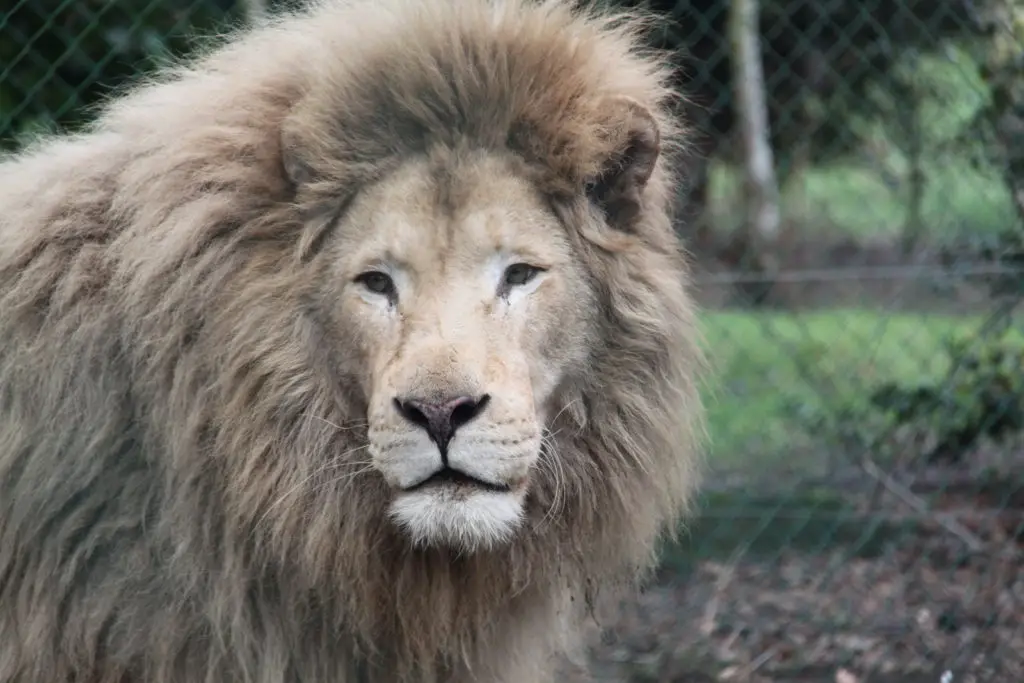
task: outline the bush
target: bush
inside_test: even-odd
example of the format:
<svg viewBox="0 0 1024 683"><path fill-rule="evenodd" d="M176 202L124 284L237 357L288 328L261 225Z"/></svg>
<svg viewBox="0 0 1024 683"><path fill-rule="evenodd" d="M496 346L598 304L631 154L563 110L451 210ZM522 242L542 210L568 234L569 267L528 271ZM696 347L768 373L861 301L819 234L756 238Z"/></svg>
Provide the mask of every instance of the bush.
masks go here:
<svg viewBox="0 0 1024 683"><path fill-rule="evenodd" d="M90 117L92 107L160 61L187 53L196 36L216 34L239 16L236 0L209 0L175 3L152 0L30 0L23 0L0 12L0 146L15 145L21 135L57 127L74 128Z"/></svg>
<svg viewBox="0 0 1024 683"><path fill-rule="evenodd" d="M987 339L960 336L951 339L943 346L951 364L947 374L934 383L902 386L896 382L885 382L872 393L871 402L874 407L884 412L894 427L906 426L923 430L936 441L928 453L929 460L958 460L983 437L999 440L1010 434L1024 430L1024 345L1019 336L1007 329Z"/></svg>

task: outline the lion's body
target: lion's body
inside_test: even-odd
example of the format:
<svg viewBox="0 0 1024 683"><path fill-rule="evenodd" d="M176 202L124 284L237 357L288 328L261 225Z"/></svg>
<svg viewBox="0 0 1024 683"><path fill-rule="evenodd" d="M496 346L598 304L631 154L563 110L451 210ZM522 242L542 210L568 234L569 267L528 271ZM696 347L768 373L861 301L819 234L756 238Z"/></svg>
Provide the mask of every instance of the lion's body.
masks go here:
<svg viewBox="0 0 1024 683"><path fill-rule="evenodd" d="M680 135L667 115L664 66L639 52L635 32L571 12L557 3L532 5L512 0L499 12L476 0L331 2L237 37L204 58L114 102L90 130L74 137L46 138L0 163L0 683L253 683L544 680L553 653L570 638L595 591L613 590L650 565L658 536L678 523L696 483L699 361L684 265L669 227L670 171L661 159L646 184L642 209L628 231L599 228L571 195L615 149L600 98L624 95L653 113L666 148ZM522 512L508 513L524 526L505 543L472 553L412 545L388 514L389 487L366 464L368 396L358 387L354 341L322 312L333 286L325 277L333 204L390 175L407 159L438 147L498 154L546 196L566 223L575 264L594 306L546 310L549 320L584 320L585 367L553 356L568 379L549 392L557 410L543 427L549 444ZM304 167L288 173L294 151Z"/></svg>

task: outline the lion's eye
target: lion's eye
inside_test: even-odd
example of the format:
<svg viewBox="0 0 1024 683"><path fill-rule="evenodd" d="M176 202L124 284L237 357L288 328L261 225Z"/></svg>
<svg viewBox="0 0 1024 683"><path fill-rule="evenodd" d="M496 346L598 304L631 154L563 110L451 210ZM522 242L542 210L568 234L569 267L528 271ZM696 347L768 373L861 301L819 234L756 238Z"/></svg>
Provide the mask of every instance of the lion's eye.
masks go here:
<svg viewBox="0 0 1024 683"><path fill-rule="evenodd" d="M533 279L542 269L523 263L516 263L507 268L504 275L504 283L506 287L520 286L524 285Z"/></svg>
<svg viewBox="0 0 1024 683"><path fill-rule="evenodd" d="M393 280L387 275L378 271L368 271L357 276L356 281L372 292L388 296L390 298L395 295L395 285Z"/></svg>

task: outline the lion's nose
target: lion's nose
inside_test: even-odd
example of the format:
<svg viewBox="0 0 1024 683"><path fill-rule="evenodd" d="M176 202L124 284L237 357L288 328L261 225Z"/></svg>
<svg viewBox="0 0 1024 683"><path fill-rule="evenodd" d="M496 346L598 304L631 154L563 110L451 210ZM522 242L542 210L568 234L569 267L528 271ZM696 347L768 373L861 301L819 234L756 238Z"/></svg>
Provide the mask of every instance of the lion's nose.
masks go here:
<svg viewBox="0 0 1024 683"><path fill-rule="evenodd" d="M394 398L394 404L399 413L408 421L424 429L437 445L446 464L447 464L447 446L458 428L474 419L483 411L490 399L488 393L479 397L459 396L438 402L409 398L404 399Z"/></svg>

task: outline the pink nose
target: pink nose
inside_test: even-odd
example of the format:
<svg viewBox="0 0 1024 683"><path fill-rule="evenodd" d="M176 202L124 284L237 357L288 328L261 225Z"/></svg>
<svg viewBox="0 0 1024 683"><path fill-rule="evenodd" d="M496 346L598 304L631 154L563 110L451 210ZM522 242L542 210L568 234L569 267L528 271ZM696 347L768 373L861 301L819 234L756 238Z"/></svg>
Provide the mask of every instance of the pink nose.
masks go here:
<svg viewBox="0 0 1024 683"><path fill-rule="evenodd" d="M447 452L448 446L458 428L474 419L484 410L490 399L487 393L479 397L459 396L438 402L422 400L414 398L394 399L394 404L398 412L408 421L424 429L432 440L436 443L441 453L443 461L447 464Z"/></svg>

